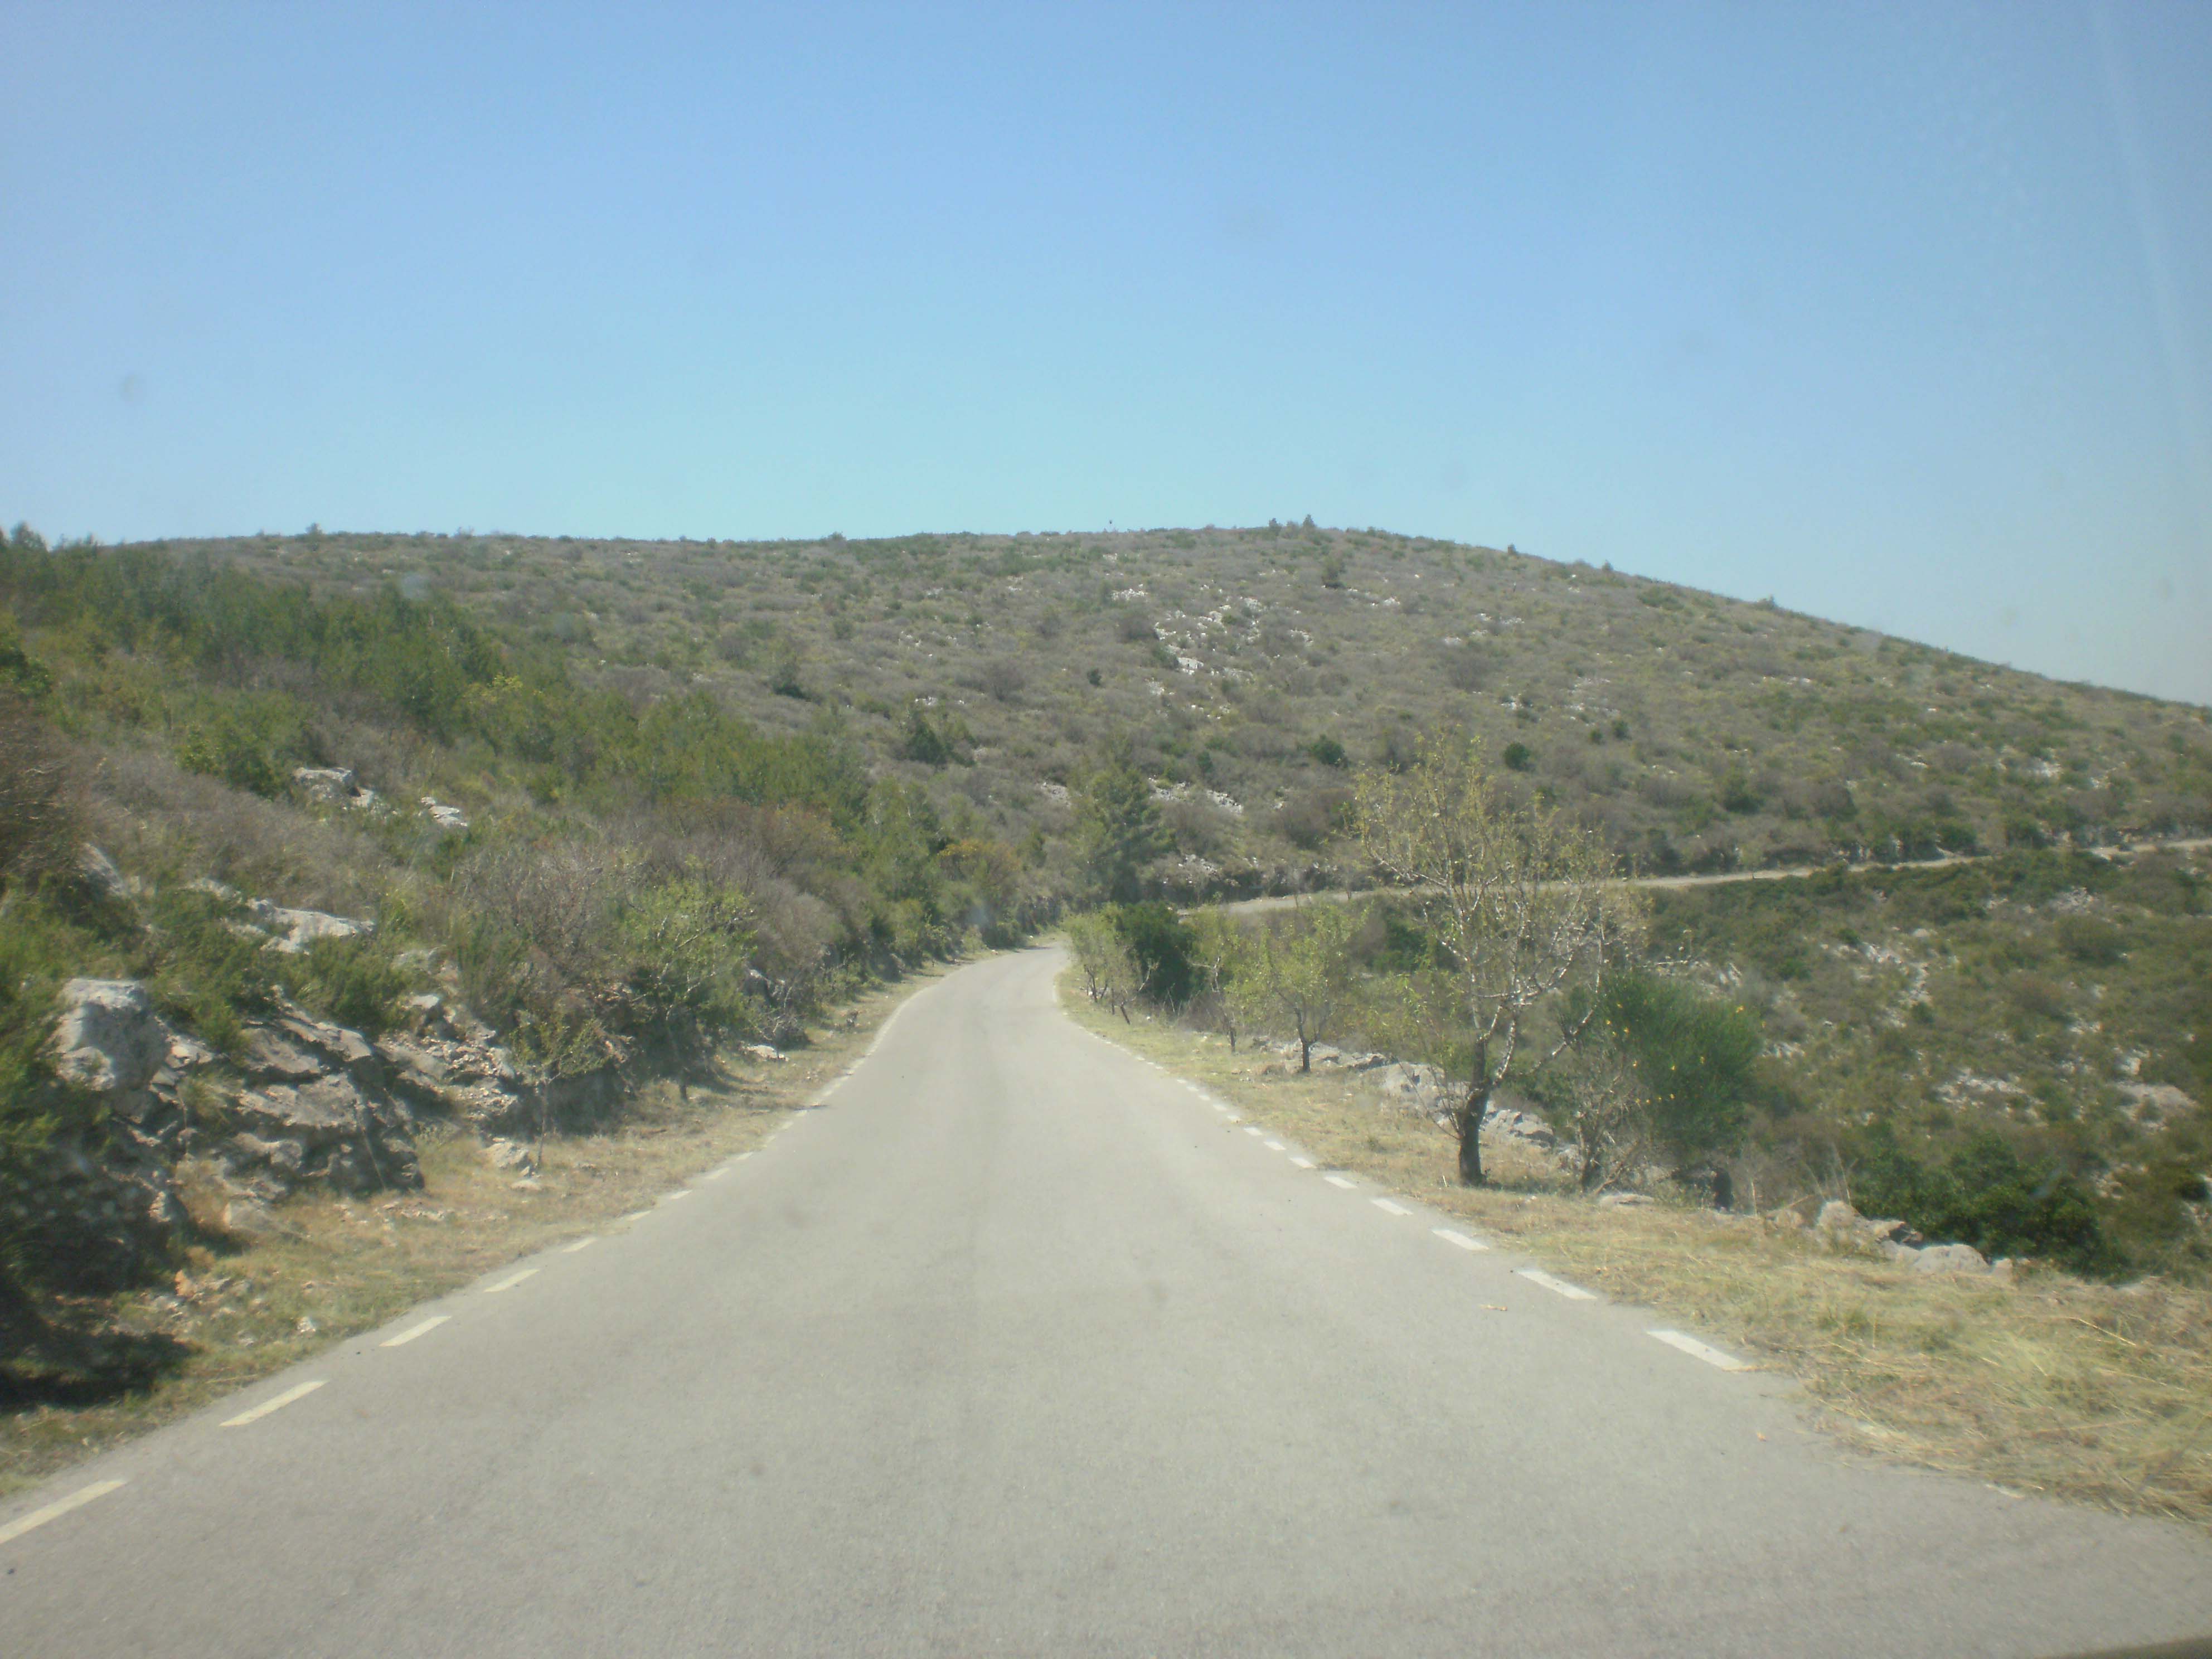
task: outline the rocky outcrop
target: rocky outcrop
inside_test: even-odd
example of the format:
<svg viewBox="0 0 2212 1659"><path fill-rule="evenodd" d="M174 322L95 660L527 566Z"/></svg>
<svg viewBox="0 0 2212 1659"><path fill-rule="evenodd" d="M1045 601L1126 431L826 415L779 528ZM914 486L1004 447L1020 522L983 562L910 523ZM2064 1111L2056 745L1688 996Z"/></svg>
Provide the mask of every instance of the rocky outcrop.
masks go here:
<svg viewBox="0 0 2212 1659"><path fill-rule="evenodd" d="M313 910L280 907L263 898L248 901L246 908L254 925L270 935L270 948L292 954L304 953L313 943L325 939L339 939L364 937L375 932L373 921L345 917Z"/></svg>
<svg viewBox="0 0 2212 1659"><path fill-rule="evenodd" d="M1385 1065L1372 1073L1380 1104L1384 1110L1409 1112L1434 1121L1449 1113L1455 1103L1449 1080L1440 1067L1423 1063L1396 1062Z"/></svg>
<svg viewBox="0 0 2212 1659"><path fill-rule="evenodd" d="M1907 1223L1895 1218L1871 1219L1863 1217L1847 1201L1805 1200L1772 1212L1770 1220L1786 1227L1808 1229L1816 1242L1832 1250L1878 1256L1918 1273L1988 1276L2009 1283L2015 1266L2008 1257L1991 1262L1970 1245L1954 1243L1928 1244Z"/></svg>
<svg viewBox="0 0 2212 1659"><path fill-rule="evenodd" d="M378 798L375 791L361 787L353 769L299 767L292 774L293 785L310 801L342 805L364 811L375 806Z"/></svg>
<svg viewBox="0 0 2212 1659"><path fill-rule="evenodd" d="M421 1185L411 1110L388 1089L382 1060L360 1033L319 1019L286 1002L270 1019L248 1024L233 1064L164 1019L139 981L81 979L66 983L50 1053L57 1079L100 1099L107 1130L102 1143L53 1147L34 1190L15 1202L33 1204L32 1233L69 1241L75 1279L91 1284L120 1283L143 1261L173 1248L187 1222L251 1237L255 1211L307 1184L350 1193ZM221 1188L189 1210L179 1194L176 1171L187 1159L210 1174ZM238 1227L221 1224L227 1200L238 1206Z"/></svg>
<svg viewBox="0 0 2212 1659"><path fill-rule="evenodd" d="M522 1073L510 1051L497 1043L490 1028L455 1011L435 993L410 998L410 1029L385 1034L374 1045L395 1089L422 1109L462 1121L489 1136L536 1127L544 1101Z"/></svg>

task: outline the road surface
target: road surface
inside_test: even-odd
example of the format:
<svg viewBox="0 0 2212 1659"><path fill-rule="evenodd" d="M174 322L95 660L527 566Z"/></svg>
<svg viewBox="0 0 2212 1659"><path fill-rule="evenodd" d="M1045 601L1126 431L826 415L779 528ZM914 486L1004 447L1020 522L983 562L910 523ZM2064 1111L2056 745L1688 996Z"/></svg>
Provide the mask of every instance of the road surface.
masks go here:
<svg viewBox="0 0 2212 1659"><path fill-rule="evenodd" d="M987 959L916 995L856 1070L767 1144L587 1246L533 1257L0 1507L0 1655L14 1659L284 1656L1103 1655L2047 1655L2212 1633L2212 1540L2180 1527L2006 1496L1978 1483L1857 1460L1808 1431L1786 1382L1654 1338L1649 1313L1565 1296L1416 1206L1306 1168L1195 1091L1072 1025L1053 1006L1054 951Z"/></svg>

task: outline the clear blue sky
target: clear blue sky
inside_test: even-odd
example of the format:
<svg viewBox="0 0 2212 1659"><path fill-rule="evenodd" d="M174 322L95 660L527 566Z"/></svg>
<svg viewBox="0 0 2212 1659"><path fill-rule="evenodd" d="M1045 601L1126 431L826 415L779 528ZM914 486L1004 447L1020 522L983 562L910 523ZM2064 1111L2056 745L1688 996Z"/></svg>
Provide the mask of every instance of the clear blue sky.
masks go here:
<svg viewBox="0 0 2212 1659"><path fill-rule="evenodd" d="M1516 545L1784 604L2058 674L2212 702L2212 5L1264 6L121 6L1 3L0 516L101 538L324 527L751 537L1316 520Z"/></svg>

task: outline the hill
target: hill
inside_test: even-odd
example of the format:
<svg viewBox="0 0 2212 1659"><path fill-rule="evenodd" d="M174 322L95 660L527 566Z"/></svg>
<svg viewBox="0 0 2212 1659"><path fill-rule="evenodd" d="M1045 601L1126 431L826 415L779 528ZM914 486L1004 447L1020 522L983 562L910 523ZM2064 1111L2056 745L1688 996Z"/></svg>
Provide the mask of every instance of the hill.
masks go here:
<svg viewBox="0 0 2212 1659"><path fill-rule="evenodd" d="M880 541L645 543L488 536L326 536L173 544L168 549L339 593L435 593L637 705L698 687L768 732L833 734L878 772L927 787L942 812L1012 843L1062 842L1070 825L1062 793L1107 742L1125 743L1168 804L1179 860L1158 873L1179 891L1254 890L1309 863L1325 842L1348 764L1403 757L1415 732L1440 720L1476 732L1498 763L1599 828L1634 869L1653 872L1925 857L1942 851L2103 842L2212 825L2212 713L2045 678L1790 612L1589 567L1424 538L1281 526L1099 535L921 536Z"/></svg>

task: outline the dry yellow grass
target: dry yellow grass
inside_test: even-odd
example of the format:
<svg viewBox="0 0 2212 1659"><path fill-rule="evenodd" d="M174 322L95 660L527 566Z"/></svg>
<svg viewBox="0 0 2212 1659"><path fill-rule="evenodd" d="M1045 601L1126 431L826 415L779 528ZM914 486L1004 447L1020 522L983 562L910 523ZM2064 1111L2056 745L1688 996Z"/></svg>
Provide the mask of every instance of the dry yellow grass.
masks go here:
<svg viewBox="0 0 2212 1659"><path fill-rule="evenodd" d="M99 1310L132 1327L175 1336L191 1349L183 1363L149 1389L87 1407L39 1406L0 1418L0 1497L166 1422L519 1257L586 1232L642 1206L701 1170L756 1145L861 1052L892 1008L937 975L926 972L862 1000L852 1015L780 1064L732 1060L718 1087L693 1087L688 1103L665 1082L641 1091L621 1127L605 1134L547 1140L534 1190L515 1188L516 1172L490 1168L472 1136L453 1131L421 1145L424 1188L418 1192L351 1199L302 1196L279 1208L283 1234L234 1252L194 1249L172 1286L106 1300Z"/></svg>
<svg viewBox="0 0 2212 1659"><path fill-rule="evenodd" d="M1323 1160L1460 1217L1546 1266L1686 1323L1804 1384L1825 1429L1870 1451L2025 1491L2069 1497L2212 1527L2212 1292L2155 1280L2119 1288L2036 1269L2008 1286L1982 1279L1917 1275L1873 1257L1832 1254L1805 1233L1753 1218L1670 1206L1602 1208L1567 1191L1509 1146L1485 1150L1499 1184L1480 1191L1457 1184L1450 1136L1419 1117L1380 1110L1372 1087L1351 1076L1286 1073L1272 1054L1231 1054L1223 1041L1154 1018L1125 1023L1062 981L1062 1003L1080 1023L1211 1089Z"/></svg>

